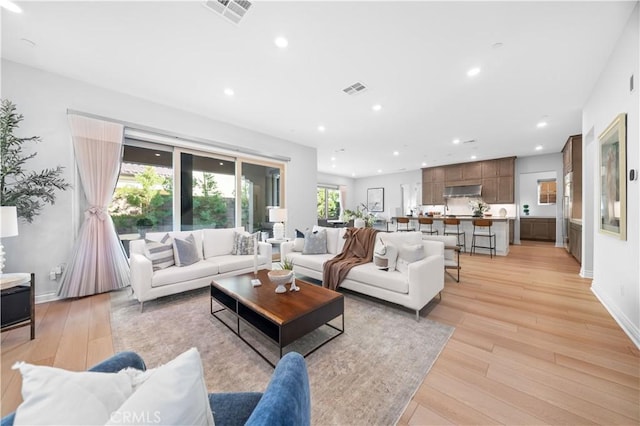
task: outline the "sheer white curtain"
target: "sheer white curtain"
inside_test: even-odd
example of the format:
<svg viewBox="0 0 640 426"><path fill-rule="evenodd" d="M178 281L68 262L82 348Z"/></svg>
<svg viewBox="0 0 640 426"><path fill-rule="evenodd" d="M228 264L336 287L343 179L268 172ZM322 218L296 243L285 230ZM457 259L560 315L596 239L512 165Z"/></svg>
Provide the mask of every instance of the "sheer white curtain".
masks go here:
<svg viewBox="0 0 640 426"><path fill-rule="evenodd" d="M76 241L58 293L61 297L80 297L108 291L128 286L130 282L128 261L107 209L112 197L119 176L124 129L122 125L70 114L69 120L77 165L82 185L89 207L84 213L85 218Z"/></svg>
<svg viewBox="0 0 640 426"><path fill-rule="evenodd" d="M340 220L343 220L343 214L345 207L347 195L347 186L345 185L340 185L338 189L339 189L339 195L340 209L339 216Z"/></svg>

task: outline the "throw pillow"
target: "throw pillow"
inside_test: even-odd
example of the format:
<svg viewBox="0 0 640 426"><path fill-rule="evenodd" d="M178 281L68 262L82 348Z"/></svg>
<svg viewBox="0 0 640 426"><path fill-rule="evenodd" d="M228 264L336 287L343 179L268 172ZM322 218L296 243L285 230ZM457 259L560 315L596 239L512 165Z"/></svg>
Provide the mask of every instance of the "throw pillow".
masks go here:
<svg viewBox="0 0 640 426"><path fill-rule="evenodd" d="M406 274L408 271L409 264L420 260L425 258L424 248L422 244L405 244L399 247L398 254L398 258L396 266L396 269L401 272Z"/></svg>
<svg viewBox="0 0 640 426"><path fill-rule="evenodd" d="M23 402L17 407L14 425L56 424L81 425L103 425L109 421L111 413L115 411L129 398L133 391L130 376L123 372L111 374L95 372L72 372L53 367L32 365L23 362L14 364L13 369L18 369L22 375L22 390Z"/></svg>
<svg viewBox="0 0 640 426"><path fill-rule="evenodd" d="M191 234L184 239L182 239L177 237L173 239L173 247L175 263L178 267L184 267L196 263L200 260L196 243L195 237Z"/></svg>
<svg viewBox="0 0 640 426"><path fill-rule="evenodd" d="M293 246L293 251L300 252L302 252L304 247L304 233L302 232L297 229L295 229L296 235Z"/></svg>
<svg viewBox="0 0 640 426"><path fill-rule="evenodd" d="M155 369L136 390L116 411L111 414L109 425L133 424L200 425L214 425L214 420L209 401L200 355L196 348L191 348L168 363Z"/></svg>
<svg viewBox="0 0 640 426"><path fill-rule="evenodd" d="M234 242L231 255L253 255L255 250L257 249L257 244L258 232L251 234L247 232L241 233L235 231L234 238Z"/></svg>
<svg viewBox="0 0 640 426"><path fill-rule="evenodd" d="M309 231L305 232L304 245L303 249L302 254L327 254L327 238L326 231L322 229L314 232Z"/></svg>
<svg viewBox="0 0 640 426"><path fill-rule="evenodd" d="M159 242L145 239L145 255L152 262L152 266L154 271L166 268L175 264L173 250L173 246L169 235L167 233Z"/></svg>
<svg viewBox="0 0 640 426"><path fill-rule="evenodd" d="M396 246L390 243L385 243L381 237L376 243L374 250L374 263L379 269L383 269L389 271L396 271L396 266L398 254L398 250Z"/></svg>

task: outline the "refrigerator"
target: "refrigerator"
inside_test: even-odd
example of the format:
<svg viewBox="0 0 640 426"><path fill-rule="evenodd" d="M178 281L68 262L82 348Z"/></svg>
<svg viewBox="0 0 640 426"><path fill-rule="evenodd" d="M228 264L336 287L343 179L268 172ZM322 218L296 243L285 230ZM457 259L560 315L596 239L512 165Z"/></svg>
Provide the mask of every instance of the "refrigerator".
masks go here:
<svg viewBox="0 0 640 426"><path fill-rule="evenodd" d="M563 206L562 204L563 212L562 228L563 238L563 244L566 250L569 251L569 225L572 214L572 172L568 172L564 177L564 187Z"/></svg>

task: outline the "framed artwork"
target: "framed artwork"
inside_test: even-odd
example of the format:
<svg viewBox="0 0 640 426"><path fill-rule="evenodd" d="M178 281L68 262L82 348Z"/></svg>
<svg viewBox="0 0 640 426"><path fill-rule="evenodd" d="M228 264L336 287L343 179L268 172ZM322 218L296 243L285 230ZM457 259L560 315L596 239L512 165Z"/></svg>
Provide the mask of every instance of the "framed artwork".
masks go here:
<svg viewBox="0 0 640 426"><path fill-rule="evenodd" d="M599 137L600 203L600 209L599 232L607 234L626 241L626 114L622 113L618 115Z"/></svg>
<svg viewBox="0 0 640 426"><path fill-rule="evenodd" d="M384 212L384 188L368 188L367 191L367 208L369 212Z"/></svg>

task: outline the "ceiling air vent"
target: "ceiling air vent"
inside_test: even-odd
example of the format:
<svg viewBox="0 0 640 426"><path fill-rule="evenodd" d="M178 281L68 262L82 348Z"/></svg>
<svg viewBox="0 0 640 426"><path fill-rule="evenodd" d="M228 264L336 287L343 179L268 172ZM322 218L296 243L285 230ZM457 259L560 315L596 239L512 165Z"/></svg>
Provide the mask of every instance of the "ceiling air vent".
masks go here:
<svg viewBox="0 0 640 426"><path fill-rule="evenodd" d="M208 0L203 3L204 6L222 16L233 23L238 24L252 5L251 1L243 0Z"/></svg>
<svg viewBox="0 0 640 426"><path fill-rule="evenodd" d="M469 140L463 141L463 144L470 144L478 142L474 139Z"/></svg>
<svg viewBox="0 0 640 426"><path fill-rule="evenodd" d="M357 82L343 89L343 93L344 92L349 95L353 95L357 94L366 90L367 88L364 84L360 82Z"/></svg>

